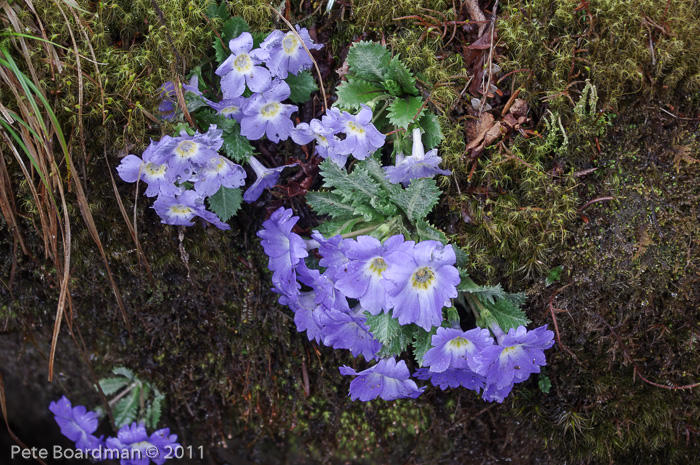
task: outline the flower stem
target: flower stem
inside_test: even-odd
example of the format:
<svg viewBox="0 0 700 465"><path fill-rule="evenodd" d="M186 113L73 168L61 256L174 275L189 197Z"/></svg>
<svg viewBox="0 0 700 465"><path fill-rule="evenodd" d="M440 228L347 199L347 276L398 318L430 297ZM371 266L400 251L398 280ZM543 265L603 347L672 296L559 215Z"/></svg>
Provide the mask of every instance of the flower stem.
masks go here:
<svg viewBox="0 0 700 465"><path fill-rule="evenodd" d="M354 237L367 233L371 232L377 229L378 225L373 225L375 226L371 226L355 231L354 231L347 233L341 235L341 237L345 239Z"/></svg>

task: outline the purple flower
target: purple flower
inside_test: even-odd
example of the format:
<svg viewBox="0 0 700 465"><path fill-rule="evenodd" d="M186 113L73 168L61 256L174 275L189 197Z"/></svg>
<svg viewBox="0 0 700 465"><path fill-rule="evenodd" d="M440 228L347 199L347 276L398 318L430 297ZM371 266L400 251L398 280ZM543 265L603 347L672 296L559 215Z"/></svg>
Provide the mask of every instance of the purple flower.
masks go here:
<svg viewBox="0 0 700 465"><path fill-rule="evenodd" d="M496 324L492 328L499 344L484 348L475 359L476 371L486 377L486 385L493 385L498 391L513 384L526 381L531 373L540 373L540 367L546 365L544 351L553 345L553 332L546 329L547 325L528 331L524 326L520 326L516 329L512 327L506 334Z"/></svg>
<svg viewBox="0 0 700 465"><path fill-rule="evenodd" d="M143 160L135 155L128 155L123 158L117 169L119 175L122 180L133 183L139 179L147 183L146 196L153 197L162 194L174 196L179 193L180 189L174 184L174 180L170 173L167 163L160 164L156 164L151 161L154 153L159 143L151 141L150 145L146 149L142 154Z"/></svg>
<svg viewBox="0 0 700 465"><path fill-rule="evenodd" d="M439 386L442 391L448 388L456 388L460 386L479 392L484 386L484 377L479 375L468 369L450 369L439 373L433 372L426 368L420 368L415 372L413 376L421 380L429 380L435 386Z"/></svg>
<svg viewBox="0 0 700 465"><path fill-rule="evenodd" d="M348 156L346 155L340 155L336 153L336 148L337 144L340 140L336 137L333 129L326 127L320 120L314 119L309 123L299 123L291 134L293 141L300 145L305 145L314 140L316 141L315 149L315 153L325 159L330 156L332 160L340 166L344 166Z"/></svg>
<svg viewBox="0 0 700 465"><path fill-rule="evenodd" d="M98 426L98 418L96 413L92 411L87 411L84 406L79 406L73 407L67 398L64 396L57 402L50 402L49 409L55 416L55 420L59 426L62 434L69 439L75 442L76 448L85 451L95 449L100 447L102 442L102 437L98 438L93 435Z"/></svg>
<svg viewBox="0 0 700 465"><path fill-rule="evenodd" d="M224 230L230 229L230 226L223 222L214 214L206 210L203 203L203 197L195 191L187 190L176 196L160 195L152 207L158 214L164 224L188 226L193 226L193 217L197 216L213 224L218 228Z"/></svg>
<svg viewBox="0 0 700 465"><path fill-rule="evenodd" d="M174 180L176 176L180 176L181 182L189 179L196 168L203 165L218 154L218 150L223 146L222 130L217 128L216 125L211 125L208 131L203 134L197 132L192 137L183 130L179 136L174 138L165 135L153 152L151 161L156 164L168 164L170 178Z"/></svg>
<svg viewBox="0 0 700 465"><path fill-rule="evenodd" d="M149 436L143 423L138 424L135 422L130 425L125 425L121 427L117 434L117 438L108 437L106 444L109 449L124 451L129 451L128 454L122 452L120 456L128 455L128 458L123 458L119 461L121 465L148 465L149 461L149 457L156 465L161 465L166 461L166 457L173 455L172 450L180 446L177 442L177 435L170 435L169 428L158 430ZM157 454L154 454L154 448L157 448Z"/></svg>
<svg viewBox="0 0 700 465"><path fill-rule="evenodd" d="M385 139L385 135L381 134L372 123L372 111L367 105L362 105L362 108L356 116L344 111L342 113L336 108L329 109L324 117L324 125L334 130L334 132L344 132L346 135L345 139L337 142L336 147L339 154L347 155L351 154L357 159L361 160L366 158L384 145Z"/></svg>
<svg viewBox="0 0 700 465"><path fill-rule="evenodd" d="M158 108L158 110L164 120L170 121L175 117L177 106L175 98L176 94L174 83L172 81L168 81L161 86L161 94L162 100ZM182 85L184 91L191 93L202 98L207 104L212 104L208 99L204 98L199 88L197 75L193 75L189 82L189 83Z"/></svg>
<svg viewBox="0 0 700 465"><path fill-rule="evenodd" d="M312 288L316 294L316 302L323 305L325 308L338 310L345 313L349 313L350 309L346 297L336 289L335 284L326 273L322 274L318 270L306 268L305 263L301 262L298 267L299 281L304 284Z"/></svg>
<svg viewBox="0 0 700 465"><path fill-rule="evenodd" d="M271 78L270 72L265 68L259 65L269 57L268 52L262 49L251 50L253 46L253 39L251 33L245 32L229 42L229 48L233 53L214 72L221 77L221 86L224 99L233 99L241 96L245 89L245 84L253 92L261 92L267 89L270 84Z"/></svg>
<svg viewBox="0 0 700 465"><path fill-rule="evenodd" d="M368 401L380 397L385 400L393 400L403 398L416 398L426 389L417 387L416 383L410 379L410 374L405 362L401 360L397 363L393 357L381 360L375 365L359 373L347 366L339 367L342 375L352 375L359 376L350 383L350 395L352 400Z"/></svg>
<svg viewBox="0 0 700 465"><path fill-rule="evenodd" d="M241 134L251 140L260 140L265 134L269 140L275 143L288 139L294 128L290 115L299 109L295 106L281 103L290 96L290 88L286 82L276 79L271 85L269 89L259 94L255 94L250 98L248 103L243 109L244 115L241 120Z"/></svg>
<svg viewBox="0 0 700 465"><path fill-rule="evenodd" d="M245 183L246 173L244 169L239 165L219 155L217 155L209 160L204 166L198 169L194 177L194 188L196 192L202 196L208 197L214 194L223 186L229 188L236 188L240 187Z"/></svg>
<svg viewBox="0 0 700 465"><path fill-rule="evenodd" d="M296 166L296 164L285 165L274 168L266 168L253 156L249 156L249 163L258 178L255 181L245 192L243 198L248 204L257 200L265 189L270 188L277 184L281 173L286 168Z"/></svg>
<svg viewBox="0 0 700 465"><path fill-rule="evenodd" d="M497 388L495 384L486 384L483 391L482 396L483 400L490 402L502 403L512 390L513 385L512 383L507 385L502 388Z"/></svg>
<svg viewBox="0 0 700 465"><path fill-rule="evenodd" d="M247 104L248 100L247 98L241 96L235 98L225 99L218 103L212 102L210 104L211 108L215 109L217 113L226 117L234 119L240 123L243 116L243 107Z"/></svg>
<svg viewBox="0 0 700 465"><path fill-rule="evenodd" d="M456 259L455 253L451 245L445 246L438 242L430 240L420 242L409 252L398 250L384 257L389 266L384 272L382 283L387 291L387 305L394 309L393 315L402 326L413 322L428 331L434 326L439 326L442 321L442 308L451 305L450 299L457 297L456 287L460 281L459 273L454 266Z"/></svg>
<svg viewBox="0 0 700 465"><path fill-rule="evenodd" d="M320 321L323 326L321 332L324 345L332 347L335 349L349 349L355 358L361 353L366 360L376 358L376 353L381 349L382 344L376 340L371 332L369 327L366 323L366 317L362 316L363 309L359 306L352 314L343 312L338 310L332 310L325 312L320 315Z"/></svg>
<svg viewBox="0 0 700 465"><path fill-rule="evenodd" d="M303 259L308 256L303 238L291 231L299 218L293 215L292 210L280 206L263 225L263 229L256 234L262 239L261 244L265 252L269 257L269 269L273 272L272 283L285 294L293 295L298 294L299 285L296 278L296 268Z"/></svg>
<svg viewBox="0 0 700 465"><path fill-rule="evenodd" d="M276 76L282 79L286 79L289 72L296 75L301 71L309 68L314 64L294 32L285 33L279 30L276 30L269 34L260 47L269 52L270 56L266 63L271 72ZM311 38L306 28L301 28L296 24L297 32L309 50L320 50L324 45L314 43Z"/></svg>
<svg viewBox="0 0 700 465"><path fill-rule="evenodd" d="M280 304L289 306L295 314L294 320L298 331L302 332L306 331L309 341L314 340L317 342L321 341L323 325L320 323L321 315L325 313L326 309L320 304L316 302L316 295L312 290L307 292L302 292L298 295L282 295L279 300Z"/></svg>
<svg viewBox="0 0 700 465"><path fill-rule="evenodd" d="M386 300L386 290L381 281L384 272L389 266L384 257L399 249L409 254L414 245L413 241L405 242L403 235L396 235L387 239L383 244L376 238L369 236L360 236L355 240L345 240L346 251L345 255L350 261L341 277L336 281L336 287L348 297L358 299L363 308L371 314L376 315L387 309Z"/></svg>
<svg viewBox="0 0 700 465"><path fill-rule="evenodd" d="M349 261L345 254L346 250L346 243L340 234L327 239L322 236L318 231L314 231L311 237L319 243L318 249L319 253L322 257L319 262L319 266L326 267L326 273L332 280L336 281L344 274L346 267Z"/></svg>
<svg viewBox="0 0 700 465"><path fill-rule="evenodd" d="M451 171L439 169L438 166L441 162L441 158L437 154L437 149L434 149L425 154L422 142L419 128L413 129L413 151L411 156L405 158L397 156L396 165L392 166L384 167L386 174L386 179L395 184L400 183L408 184L412 179L432 177L437 174L450 175Z"/></svg>
<svg viewBox="0 0 700 465"><path fill-rule="evenodd" d="M432 338L432 348L427 351L423 358L423 365L430 367L430 372L444 372L450 369L476 369L475 358L483 349L494 344L493 339L488 329L476 328L464 332L458 329L451 329L440 327Z"/></svg>

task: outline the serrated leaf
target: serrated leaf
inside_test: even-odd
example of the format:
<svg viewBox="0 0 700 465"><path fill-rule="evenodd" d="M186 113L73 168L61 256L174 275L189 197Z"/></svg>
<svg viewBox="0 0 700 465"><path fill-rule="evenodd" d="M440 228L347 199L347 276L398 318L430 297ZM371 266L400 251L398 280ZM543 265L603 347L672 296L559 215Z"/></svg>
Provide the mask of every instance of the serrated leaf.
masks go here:
<svg viewBox="0 0 700 465"><path fill-rule="evenodd" d="M123 367L117 367L113 368L112 373L116 375L123 376L130 380L135 379L135 377L134 373L130 369Z"/></svg>
<svg viewBox="0 0 700 465"><path fill-rule="evenodd" d="M310 94L318 90L318 87L311 73L307 71L303 71L296 75L290 73L284 81L290 86L290 95L289 99L294 103L304 103L310 100Z"/></svg>
<svg viewBox="0 0 700 465"><path fill-rule="evenodd" d="M413 334L412 344L414 349L414 356L417 363L422 367L423 365L423 358L425 354L432 346L432 337L437 331L437 327L432 327L430 333L421 328L417 328Z"/></svg>
<svg viewBox="0 0 700 465"><path fill-rule="evenodd" d="M136 387L129 395L119 401L113 409L113 413L116 426L120 428L135 421L138 409L140 397L140 388Z"/></svg>
<svg viewBox="0 0 700 465"><path fill-rule="evenodd" d="M390 183L386 178L386 173L376 160L369 158L364 163L364 168L369 175L379 186L383 190L390 196L396 194L403 188L397 184Z"/></svg>
<svg viewBox="0 0 700 465"><path fill-rule="evenodd" d="M217 37L213 40L213 46L215 53L215 57L216 61L219 65L225 61L231 53L226 45L222 44L221 40Z"/></svg>
<svg viewBox="0 0 700 465"><path fill-rule="evenodd" d="M418 125L422 128L424 132L422 138L426 151L438 146L444 138L438 118L433 113L425 112L418 121Z"/></svg>
<svg viewBox="0 0 700 465"><path fill-rule="evenodd" d="M229 188L222 186L214 195L213 195L208 198L209 206L210 210L214 213L224 222L228 221L239 209L242 201L242 196L240 188Z"/></svg>
<svg viewBox="0 0 700 465"><path fill-rule="evenodd" d="M240 127L237 123L230 131L224 133L222 137L224 142L222 148L225 154L234 161L240 164L248 162L249 157L253 154L253 148L248 139L240 134Z"/></svg>
<svg viewBox="0 0 700 465"><path fill-rule="evenodd" d="M184 97L186 104L187 109L189 112L193 112L200 108L208 106L207 102L201 97L191 92L185 92Z"/></svg>
<svg viewBox="0 0 700 465"><path fill-rule="evenodd" d="M495 321L501 329L505 332L512 328L516 328L519 326L527 326L530 322L524 312L507 299L497 299L493 305L487 301L478 297L488 311L482 313L481 317L488 326Z"/></svg>
<svg viewBox="0 0 700 465"><path fill-rule="evenodd" d="M410 325L406 326L401 326L396 336L387 343L383 345L381 350L377 353L379 357L383 357L399 355L407 349L412 340L413 328L416 325Z"/></svg>
<svg viewBox="0 0 700 465"><path fill-rule="evenodd" d="M402 189L392 196L392 200L405 212L408 219L413 222L424 220L437 203L441 192L433 179L425 178L413 180L408 188Z"/></svg>
<svg viewBox="0 0 700 465"><path fill-rule="evenodd" d="M123 377L114 377L112 378L104 378L99 380L99 384L104 394L108 396L116 392L124 387L128 384L129 380Z"/></svg>
<svg viewBox="0 0 700 465"><path fill-rule="evenodd" d="M467 292L479 296L481 300L494 305L496 297L497 298L501 299L506 298L506 293L500 284L493 286L478 286L470 277L463 276L457 290L463 292Z"/></svg>
<svg viewBox="0 0 700 465"><path fill-rule="evenodd" d="M224 42L227 46L230 40L237 38L244 32L250 32L249 26L243 18L237 16L229 18L225 21L223 26L221 35Z"/></svg>
<svg viewBox="0 0 700 465"><path fill-rule="evenodd" d="M231 118L228 118L211 110L202 110L194 113L194 119L199 126L203 128L209 128L209 126L213 124L224 131L224 133L234 131L239 127L237 121Z"/></svg>
<svg viewBox="0 0 700 465"><path fill-rule="evenodd" d="M390 122L397 127L407 129L410 124L418 120L425 111L421 97L405 97L403 98L396 98L388 107L388 117Z"/></svg>
<svg viewBox="0 0 700 465"><path fill-rule="evenodd" d="M400 59L399 55L395 55L391 60L384 75L385 80L391 80L399 86L401 92L405 94L418 95L418 90L415 85L416 81L412 74Z"/></svg>
<svg viewBox="0 0 700 465"><path fill-rule="evenodd" d="M368 204L372 198L377 197L380 193L380 189L376 182L372 180L364 169L360 166L356 166L352 173L348 173L330 160L325 160L320 166L324 182L324 187L332 187L338 190L333 193L339 194L346 200L354 201L363 200Z"/></svg>
<svg viewBox="0 0 700 465"><path fill-rule="evenodd" d="M355 210L353 207L344 203L341 196L330 192L307 192L306 199L307 203L320 215L326 214L335 218L340 217L346 217L354 214Z"/></svg>
<svg viewBox="0 0 700 465"><path fill-rule="evenodd" d="M551 387L551 382L548 376L543 373L540 373L538 377L538 386L541 392L545 394L549 394Z"/></svg>
<svg viewBox="0 0 700 465"><path fill-rule="evenodd" d="M355 110L360 108L361 104L365 104L383 93L383 90L378 86L362 79L350 76L347 81L341 83L337 90L338 99L334 105L346 110Z"/></svg>
<svg viewBox="0 0 700 465"><path fill-rule="evenodd" d="M206 9L206 14L210 19L218 18L224 21L230 17L227 10L227 2L222 0L222 4L218 4L214 1L209 3Z"/></svg>
<svg viewBox="0 0 700 465"><path fill-rule="evenodd" d="M370 331L378 341L379 341L383 344L388 344L393 339L398 336L402 326L398 323L398 320L393 318L391 312L383 313L376 315L372 315L368 312L365 312L366 322L370 327Z"/></svg>
<svg viewBox="0 0 700 465"><path fill-rule="evenodd" d="M156 429L156 428L161 417L164 397L158 390L154 388L154 396L153 400L150 404L147 409L146 416L146 422L147 426L151 429Z"/></svg>
<svg viewBox="0 0 700 465"><path fill-rule="evenodd" d="M360 78L372 82L381 83L384 78L384 73L391 59L391 54L386 48L377 43L361 41L352 46L348 53L347 60L349 67L351 73Z"/></svg>
<svg viewBox="0 0 700 465"><path fill-rule="evenodd" d="M429 224L427 221L417 221L415 224L417 233L421 240L433 240L441 242L445 245L448 241L447 238L443 232Z"/></svg>

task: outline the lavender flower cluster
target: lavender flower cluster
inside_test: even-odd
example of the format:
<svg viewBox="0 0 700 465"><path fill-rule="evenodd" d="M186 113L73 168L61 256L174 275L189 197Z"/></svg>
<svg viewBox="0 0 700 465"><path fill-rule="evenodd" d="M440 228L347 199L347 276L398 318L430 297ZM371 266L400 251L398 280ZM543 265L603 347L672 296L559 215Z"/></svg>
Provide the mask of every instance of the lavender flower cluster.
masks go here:
<svg viewBox="0 0 700 465"><path fill-rule="evenodd" d="M289 209L280 208L266 221L258 234L265 252L269 257L269 268L272 272L273 291L282 295L278 301L294 310L297 330L306 332L308 338L337 349L349 349L355 357L362 354L365 359L378 359L382 345L371 332L367 322L367 315L390 314L401 325L414 324L427 331L438 327L432 338L432 348L426 352L423 361L426 368L419 369L413 376L442 388L462 386L480 392L485 400L502 402L515 384L524 381L546 364L544 350L553 345L553 333L544 326L529 332L522 326L504 333L496 324L490 330L477 328L468 331L443 327L443 308L452 306L451 299L457 297L460 279L453 247L431 240L418 242L406 241L402 235L391 236L382 243L372 236L359 236L353 239L338 235L328 239L316 232L306 241L292 231L298 219ZM380 397L385 400L419 396L422 391L411 378L405 361L385 357L369 369L359 372L345 366L340 369L342 375L357 375L350 386L350 397L364 401ZM304 259L317 248L323 272L308 268Z"/></svg>
<svg viewBox="0 0 700 465"><path fill-rule="evenodd" d="M217 153L223 144L222 131L213 124L205 134L195 133L192 137L184 131L177 137L165 136L158 142L152 141L141 157L134 155L126 155L117 169L120 177L127 182L145 181L148 186L144 194L149 197L158 196L153 206L164 224L190 226L195 215L224 230L231 228L204 207L204 199L216 193L221 187L236 188L243 185L246 176L245 169ZM185 182L193 183L193 191L185 188Z"/></svg>
<svg viewBox="0 0 700 465"><path fill-rule="evenodd" d="M115 437L104 438L95 436L99 421L97 413L93 411L89 411L83 406L72 406L69 400L64 396L57 402L51 402L49 409L53 413L63 435L75 443L76 449L86 453L86 456L96 461L120 458L120 465L148 465L150 458L156 465L161 465L166 461L166 457L172 456L172 450L180 446L177 442L177 435L171 435L169 428L160 429L149 435L143 423L134 423L122 426Z"/></svg>

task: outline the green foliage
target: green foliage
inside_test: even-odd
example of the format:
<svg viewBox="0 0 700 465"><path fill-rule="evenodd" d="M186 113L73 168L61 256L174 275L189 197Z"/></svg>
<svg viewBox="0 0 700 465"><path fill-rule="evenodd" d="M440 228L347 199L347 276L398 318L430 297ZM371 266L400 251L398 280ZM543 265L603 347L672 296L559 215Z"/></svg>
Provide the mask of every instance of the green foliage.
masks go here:
<svg viewBox="0 0 700 465"><path fill-rule="evenodd" d="M377 85L359 78L353 77L349 77L347 81L342 82L337 89L337 93L338 99L335 104L339 107L345 110L355 110L359 109L361 104L365 104L377 97L381 93L381 89Z"/></svg>
<svg viewBox="0 0 700 465"><path fill-rule="evenodd" d="M363 80L380 84L384 81L385 72L391 60L391 53L383 46L373 42L361 41L354 44L348 53L347 60L350 69L354 75Z"/></svg>
<svg viewBox="0 0 700 465"><path fill-rule="evenodd" d="M115 377L104 378L99 380L99 384L105 395L115 397L109 404L114 404L112 409L117 429L136 421L143 421L149 429L155 429L160 419L164 400L164 395L149 383L138 379L131 370L124 367L115 367L112 371Z"/></svg>
<svg viewBox="0 0 700 465"><path fill-rule="evenodd" d="M435 206L439 198L441 192L433 179L424 178L412 181L408 188L400 190L391 197L392 201L404 211L408 219L415 223L425 219Z"/></svg>
<svg viewBox="0 0 700 465"><path fill-rule="evenodd" d="M223 186L213 195L208 198L209 208L214 213L224 222L228 221L233 216L234 216L241 206L242 200L241 190L238 188L229 188Z"/></svg>
<svg viewBox="0 0 700 465"><path fill-rule="evenodd" d="M222 148L227 156L239 164L247 162L249 158L253 153L253 148L248 139L240 134L240 127L237 123L229 132L224 132L222 137L224 142Z"/></svg>
<svg viewBox="0 0 700 465"><path fill-rule="evenodd" d="M291 91L289 99L294 103L304 103L310 100L310 94L318 90L315 80L309 71L303 71L296 75L290 73L285 81L290 87L290 91Z"/></svg>
<svg viewBox="0 0 700 465"><path fill-rule="evenodd" d="M409 125L420 118L424 111L423 103L421 97L408 97L406 98L396 98L388 107L388 116L389 120L395 127L400 128L408 129Z"/></svg>
<svg viewBox="0 0 700 465"><path fill-rule="evenodd" d="M432 348L432 337L437 331L437 327L433 327L429 332L421 329L414 331L413 336L413 340L414 356L417 363L422 367L423 365L423 358L426 352Z"/></svg>

